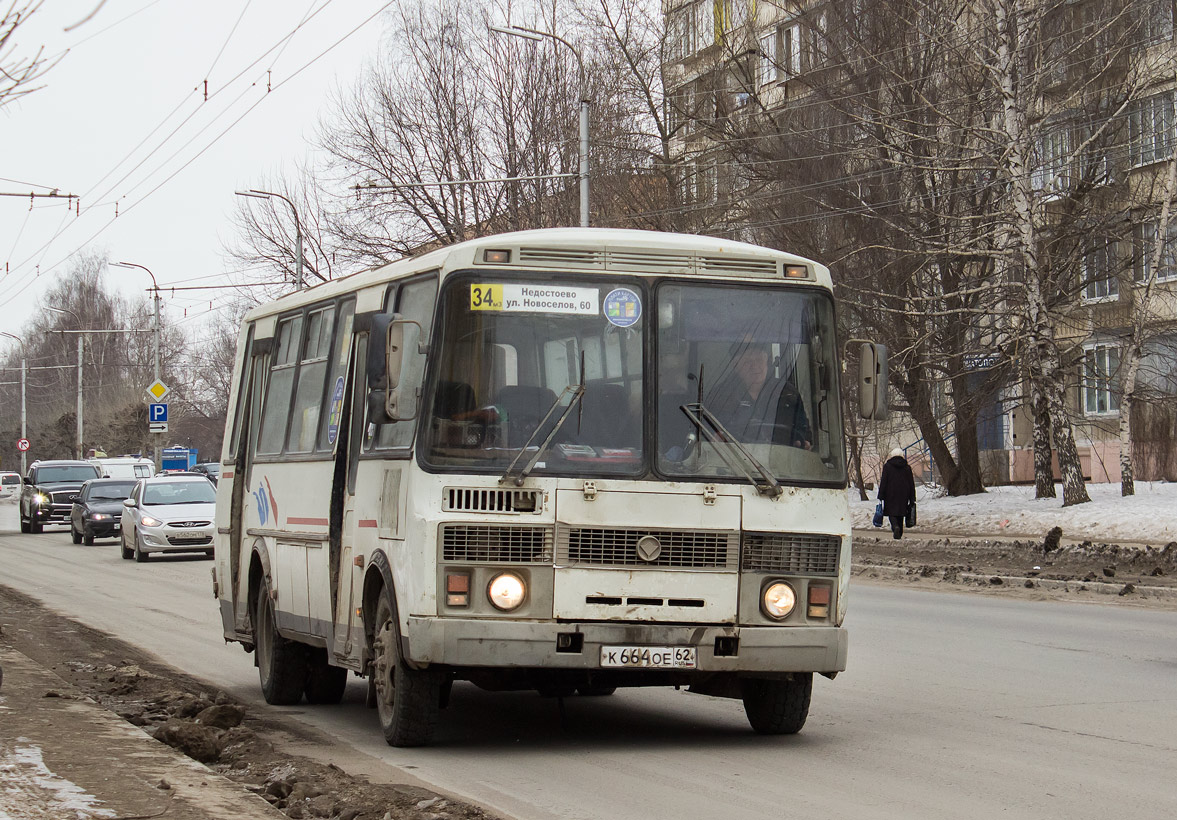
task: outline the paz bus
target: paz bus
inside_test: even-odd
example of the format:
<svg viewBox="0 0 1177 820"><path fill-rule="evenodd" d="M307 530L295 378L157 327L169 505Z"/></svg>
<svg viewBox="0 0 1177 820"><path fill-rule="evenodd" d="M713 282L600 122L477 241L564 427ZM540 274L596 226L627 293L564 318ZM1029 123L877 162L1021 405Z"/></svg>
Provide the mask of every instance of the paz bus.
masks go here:
<svg viewBox="0 0 1177 820"><path fill-rule="evenodd" d="M703 695L741 699L755 733L795 733L807 719L814 672L832 679L847 666L846 611L851 545L834 305L828 268L785 252L709 237L623 230L571 228L528 231L476 239L298 291L249 312L241 327L218 487L214 587L226 638L253 652L264 697L270 704L338 703L351 673L364 678L386 742L405 747L428 743L456 680L491 690L533 689L548 696L605 696L624 686L678 686ZM865 343L859 411L881 418L886 352Z"/></svg>

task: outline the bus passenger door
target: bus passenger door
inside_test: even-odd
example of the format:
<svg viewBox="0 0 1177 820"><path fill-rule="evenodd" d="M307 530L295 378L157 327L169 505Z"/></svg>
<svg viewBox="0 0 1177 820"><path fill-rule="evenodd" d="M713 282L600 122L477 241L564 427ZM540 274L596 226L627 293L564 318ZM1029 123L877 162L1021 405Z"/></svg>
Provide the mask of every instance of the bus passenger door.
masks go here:
<svg viewBox="0 0 1177 820"><path fill-rule="evenodd" d="M254 460L263 381L267 370L268 353L273 341L269 339L252 341L240 389L242 393L239 410L240 418L231 497L230 522L230 568L235 628L239 632L248 631L250 616L248 609L248 540L246 536L245 513L251 477Z"/></svg>
<svg viewBox="0 0 1177 820"><path fill-rule="evenodd" d="M362 570L354 564L356 515L355 517L354 479L349 482L349 476L354 476L362 433L364 411L363 398L363 353L366 347L366 334L360 333L350 340L346 376L340 396L340 408L337 439L335 443L329 516L329 575L332 633L329 637L329 649L335 658L342 661L350 656L358 657L363 640L357 641L357 635L362 638L362 629L354 633L356 607L360 605L357 587L362 581Z"/></svg>

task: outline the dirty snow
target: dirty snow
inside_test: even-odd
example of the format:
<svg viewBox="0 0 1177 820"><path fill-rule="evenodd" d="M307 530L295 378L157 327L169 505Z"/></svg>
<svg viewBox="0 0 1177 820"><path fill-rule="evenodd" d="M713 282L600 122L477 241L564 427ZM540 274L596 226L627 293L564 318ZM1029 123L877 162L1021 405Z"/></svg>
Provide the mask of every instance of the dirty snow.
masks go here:
<svg viewBox="0 0 1177 820"><path fill-rule="evenodd" d="M54 773L45 765L41 748L24 737L16 739L17 744L13 749L0 742L0 795L4 796L0 804L0 820L92 820L117 817L114 811L96 807L101 801L70 781Z"/></svg>
<svg viewBox="0 0 1177 820"><path fill-rule="evenodd" d="M990 488L983 494L954 498L937 495L939 488L917 486L918 526L912 533L959 535L1000 535L1041 539L1054 525L1062 528L1064 538L1106 543L1140 542L1158 547L1177 540L1177 482L1136 482L1134 496L1121 497L1119 484L1086 484L1091 503L1062 508L1061 487L1057 486L1058 498L1035 500L1033 486L1007 486ZM858 500L858 491L851 487L849 494L854 528L869 529L875 506L875 491L868 492L872 499L865 502Z"/></svg>

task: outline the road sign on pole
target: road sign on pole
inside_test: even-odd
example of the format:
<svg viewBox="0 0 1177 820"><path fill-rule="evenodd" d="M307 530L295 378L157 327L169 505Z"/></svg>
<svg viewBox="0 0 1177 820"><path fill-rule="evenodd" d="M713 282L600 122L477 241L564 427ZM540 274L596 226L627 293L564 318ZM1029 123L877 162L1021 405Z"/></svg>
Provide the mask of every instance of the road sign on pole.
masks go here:
<svg viewBox="0 0 1177 820"><path fill-rule="evenodd" d="M29 450L31 445L29 440L25 438L18 439L17 445L18 451L25 452Z"/></svg>
<svg viewBox="0 0 1177 820"><path fill-rule="evenodd" d="M168 432L168 424L166 421L158 422L153 421L149 423L149 433L164 433Z"/></svg>
<svg viewBox="0 0 1177 820"><path fill-rule="evenodd" d="M168 405L165 403L153 403L149 405L149 423L168 422Z"/></svg>
<svg viewBox="0 0 1177 820"><path fill-rule="evenodd" d="M170 388L159 379L157 379L147 387L147 394L157 402L161 402L170 392Z"/></svg>

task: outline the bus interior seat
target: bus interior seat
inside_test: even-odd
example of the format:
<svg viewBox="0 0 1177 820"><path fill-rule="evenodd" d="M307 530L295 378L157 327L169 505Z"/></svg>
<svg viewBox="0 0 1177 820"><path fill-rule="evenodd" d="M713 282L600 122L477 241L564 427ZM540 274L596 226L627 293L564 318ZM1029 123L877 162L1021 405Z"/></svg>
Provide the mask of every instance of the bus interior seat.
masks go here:
<svg viewBox="0 0 1177 820"><path fill-rule="evenodd" d="M451 419L474 410L477 406L474 392L471 386L465 382L451 381L441 381L438 387L433 414L439 418Z"/></svg>
<svg viewBox="0 0 1177 820"><path fill-rule="evenodd" d="M576 437L578 442L596 447L619 448L640 447L641 425L635 425L632 411L629 404L629 392L624 385L599 381L588 381L581 400L582 406L580 434ZM568 423L574 432L576 419L572 417Z"/></svg>
<svg viewBox="0 0 1177 820"><path fill-rule="evenodd" d="M528 385L516 385L500 388L495 403L506 416L507 447L521 447L536 430L542 420L556 401L557 397L553 391L547 388ZM543 433L539 434L533 444L540 445L560 415L558 411L550 417Z"/></svg>

